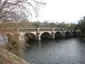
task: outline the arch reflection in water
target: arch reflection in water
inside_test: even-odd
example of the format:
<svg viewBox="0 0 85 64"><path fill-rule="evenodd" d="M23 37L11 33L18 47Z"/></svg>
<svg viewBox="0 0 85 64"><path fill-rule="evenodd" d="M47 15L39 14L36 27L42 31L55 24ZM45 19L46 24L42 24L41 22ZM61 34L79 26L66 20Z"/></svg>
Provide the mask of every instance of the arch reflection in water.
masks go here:
<svg viewBox="0 0 85 64"><path fill-rule="evenodd" d="M73 32L73 37L78 37L78 32L74 31Z"/></svg>
<svg viewBox="0 0 85 64"><path fill-rule="evenodd" d="M41 40L46 39L51 39L52 38L50 33L47 32L43 32L45 33L41 34L40 38L41 36Z"/></svg>
<svg viewBox="0 0 85 64"><path fill-rule="evenodd" d="M72 33L73 32L67 32L69 31L65 32L65 38L71 38L73 36Z"/></svg>
<svg viewBox="0 0 85 64"><path fill-rule="evenodd" d="M56 32L55 35L55 39L59 39L63 37L62 36L61 32Z"/></svg>
<svg viewBox="0 0 85 64"><path fill-rule="evenodd" d="M36 36L34 34L30 33L26 33L24 36L25 38L25 42L31 44L31 43L29 42L34 41L36 40Z"/></svg>

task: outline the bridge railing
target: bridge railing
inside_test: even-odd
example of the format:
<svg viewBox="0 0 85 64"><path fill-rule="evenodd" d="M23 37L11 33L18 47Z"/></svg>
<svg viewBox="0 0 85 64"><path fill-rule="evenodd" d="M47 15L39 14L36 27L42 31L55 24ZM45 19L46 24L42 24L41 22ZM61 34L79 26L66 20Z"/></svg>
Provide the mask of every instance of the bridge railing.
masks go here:
<svg viewBox="0 0 85 64"><path fill-rule="evenodd" d="M46 28L41 28L40 31L51 31L51 27L50 29Z"/></svg>
<svg viewBox="0 0 85 64"><path fill-rule="evenodd" d="M24 32L28 31L26 32L30 31L28 32L33 31L38 31L36 30L43 31L71 31L73 29L67 28L61 28L57 27L53 28L52 27L48 28L49 27L45 28L47 27L43 28L38 28L34 27L30 28L32 27L28 28L10 28L12 27L8 28L9 27L5 28L0 28L0 31L19 31Z"/></svg>
<svg viewBox="0 0 85 64"><path fill-rule="evenodd" d="M59 28L55 28L54 31L62 31L64 29Z"/></svg>
<svg viewBox="0 0 85 64"><path fill-rule="evenodd" d="M5 31L10 32L17 31L17 29L15 28L0 28L0 31Z"/></svg>
<svg viewBox="0 0 85 64"><path fill-rule="evenodd" d="M24 31L22 32L26 31L24 32L29 31L36 31L36 28L19 28L19 31Z"/></svg>

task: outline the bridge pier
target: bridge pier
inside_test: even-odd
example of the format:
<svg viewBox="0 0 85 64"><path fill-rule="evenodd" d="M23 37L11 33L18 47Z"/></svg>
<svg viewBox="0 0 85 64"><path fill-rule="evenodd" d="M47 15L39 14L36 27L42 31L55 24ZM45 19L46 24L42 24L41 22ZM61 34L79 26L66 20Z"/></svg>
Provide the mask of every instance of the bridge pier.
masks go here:
<svg viewBox="0 0 85 64"><path fill-rule="evenodd" d="M62 38L65 38L65 32L64 31L60 34L62 34Z"/></svg>
<svg viewBox="0 0 85 64"><path fill-rule="evenodd" d="M38 40L42 40L41 39L40 35L37 35L36 39Z"/></svg>
<svg viewBox="0 0 85 64"><path fill-rule="evenodd" d="M37 26L36 29L36 40L41 40L40 33L39 32L40 30Z"/></svg>
<svg viewBox="0 0 85 64"><path fill-rule="evenodd" d="M71 30L71 37L73 37L73 32Z"/></svg>
<svg viewBox="0 0 85 64"><path fill-rule="evenodd" d="M54 32L52 32L51 34L52 36L53 41L55 38Z"/></svg>
<svg viewBox="0 0 85 64"><path fill-rule="evenodd" d="M54 32L54 28L52 26L51 28L51 33L53 41L55 38Z"/></svg>

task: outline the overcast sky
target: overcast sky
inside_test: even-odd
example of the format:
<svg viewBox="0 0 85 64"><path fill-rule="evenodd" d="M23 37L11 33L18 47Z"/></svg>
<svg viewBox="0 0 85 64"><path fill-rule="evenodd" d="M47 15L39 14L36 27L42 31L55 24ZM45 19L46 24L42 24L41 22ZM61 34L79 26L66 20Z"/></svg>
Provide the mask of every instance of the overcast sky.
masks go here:
<svg viewBox="0 0 85 64"><path fill-rule="evenodd" d="M77 23L77 19L78 20L81 18L85 15L85 0L45 0L47 3L47 5L43 8L40 9L39 15L41 15L36 19L42 21L46 20L50 20L50 21L54 20L58 22L65 21L67 23Z"/></svg>

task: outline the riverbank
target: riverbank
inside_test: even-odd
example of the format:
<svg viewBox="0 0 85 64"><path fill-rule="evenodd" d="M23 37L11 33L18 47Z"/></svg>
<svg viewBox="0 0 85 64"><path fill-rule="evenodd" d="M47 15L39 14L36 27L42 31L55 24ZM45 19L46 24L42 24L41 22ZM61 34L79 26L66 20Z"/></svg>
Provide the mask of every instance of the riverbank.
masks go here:
<svg viewBox="0 0 85 64"><path fill-rule="evenodd" d="M2 47L0 47L0 64L30 64L21 58L15 55L4 48Z"/></svg>

